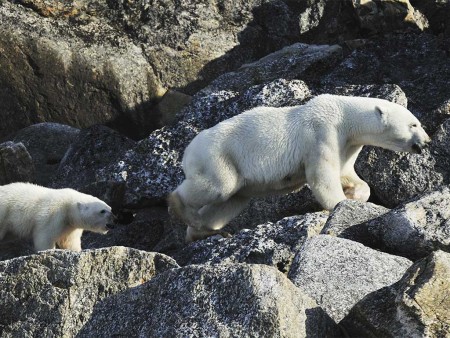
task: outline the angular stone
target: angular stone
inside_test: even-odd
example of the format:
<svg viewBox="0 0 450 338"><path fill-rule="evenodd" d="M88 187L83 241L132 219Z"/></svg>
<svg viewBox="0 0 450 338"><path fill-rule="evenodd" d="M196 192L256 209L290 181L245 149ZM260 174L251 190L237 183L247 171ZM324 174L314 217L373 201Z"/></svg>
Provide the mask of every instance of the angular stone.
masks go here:
<svg viewBox="0 0 450 338"><path fill-rule="evenodd" d="M345 239L324 235L318 235L308 240L298 252L290 269L288 276L299 288L310 296L337 322L344 318L354 305L365 296L374 291L398 281L412 263L407 259L391 255L368 248L359 243Z"/></svg>
<svg viewBox="0 0 450 338"><path fill-rule="evenodd" d="M428 21L424 15L418 11L410 4L409 0L381 0L377 2L364 0L353 0L352 3L359 20L361 28L373 34L376 33L389 32L393 30L402 29L409 27L422 31L428 27Z"/></svg>
<svg viewBox="0 0 450 338"><path fill-rule="evenodd" d="M318 234L324 225L328 215L325 211L320 213L308 214L301 216L294 216L283 219L275 223L270 223L262 224L251 230L245 229L235 235L231 238L219 238L215 236L202 241L198 241L191 244L175 254L174 257L178 264L182 266L194 264L242 263L262 264L274 266L284 273L288 271L296 253L305 241L310 237Z"/></svg>
<svg viewBox="0 0 450 338"><path fill-rule="evenodd" d="M126 34L119 34L113 26L98 17L85 16L83 21L80 16L81 8L75 8L66 13L64 8L59 9L62 14L58 16L58 2L54 1L46 4L39 1L26 1L26 8L14 2L6 1L0 7L0 47L2 51L0 58L0 102L8 102L6 109L0 107L0 115L3 121L0 130L0 137L29 125L41 122L58 122L80 128L99 123L114 122L118 128L124 131L137 130L142 131L155 129L155 123L148 114L149 102L165 92L142 51ZM42 14L50 16L51 11L56 15L52 17L43 17Z"/></svg>
<svg viewBox="0 0 450 338"><path fill-rule="evenodd" d="M98 125L82 130L78 136L78 140L72 144L61 161L52 183L52 187L57 188L69 187L85 193L92 194L108 203L114 208L121 207L125 192L125 187L123 182L116 182L108 178L108 173L103 173L105 167L111 163L120 163L120 154L133 147L136 143L130 139L107 127Z"/></svg>
<svg viewBox="0 0 450 338"><path fill-rule="evenodd" d="M337 45L311 45L298 43L286 47L278 51L268 55L255 62L243 65L237 71L224 74L216 79L208 86L201 91L201 93L212 93L221 90L241 91L252 86L268 82L282 78L288 80L301 78L306 72L312 72L315 67L323 67L323 64L332 64L338 61L342 58L342 48Z"/></svg>
<svg viewBox="0 0 450 338"><path fill-rule="evenodd" d="M104 337L121 336L173 337L339 337L340 333L332 320L307 296L293 285L284 275L273 268L263 265L235 264L237 265L222 265L202 266L196 265L168 271L147 283L111 297L98 303L90 319L77 336L84 337L100 336Z"/></svg>
<svg viewBox="0 0 450 338"><path fill-rule="evenodd" d="M354 306L350 313L340 322L349 336L362 337L446 337L450 335L450 315L449 311L450 305L450 254L442 251L437 251L412 265L399 282L376 291L368 295Z"/></svg>
<svg viewBox="0 0 450 338"><path fill-rule="evenodd" d="M122 247L113 247L105 249L83 251L79 253L61 250L44 251L38 254L0 262L0 313L0 326L3 337L31 336L50 337L75 336L91 317L97 303L106 298L142 284L164 271L177 267L176 263L168 257L157 253L150 253Z"/></svg>
<svg viewBox="0 0 450 338"><path fill-rule="evenodd" d="M324 227L320 233L323 234L335 236L352 240L358 242L365 243L369 243L374 240L368 230L367 225L367 221L374 219L388 212L387 208L370 203L366 203L353 200L346 200L339 203L331 213Z"/></svg>
<svg viewBox="0 0 450 338"><path fill-rule="evenodd" d="M9 140L8 142L0 143L0 185L4 185L10 183L23 181L24 182L33 182L35 175L35 168L33 164L32 159L24 144L20 142L16 143Z"/></svg>
<svg viewBox="0 0 450 338"><path fill-rule="evenodd" d="M450 251L450 211L448 207L450 203L450 188L446 185L437 190L420 196L409 202L403 204L381 216L370 221L365 225L376 242L367 244L379 249L414 260L425 257L433 251L439 249L446 251Z"/></svg>
<svg viewBox="0 0 450 338"><path fill-rule="evenodd" d="M14 142L22 142L25 146L30 154L35 168L35 183L40 185L47 186L50 184L59 165L70 145L75 142L79 134L79 129L65 125L54 123L39 123L25 128L18 131L12 138Z"/></svg>

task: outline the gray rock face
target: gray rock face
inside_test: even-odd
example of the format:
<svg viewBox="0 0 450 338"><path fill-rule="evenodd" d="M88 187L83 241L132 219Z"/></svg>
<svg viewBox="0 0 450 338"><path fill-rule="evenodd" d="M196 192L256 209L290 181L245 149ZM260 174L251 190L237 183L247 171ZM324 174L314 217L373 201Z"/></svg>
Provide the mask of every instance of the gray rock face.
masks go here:
<svg viewBox="0 0 450 338"><path fill-rule="evenodd" d="M448 207L450 200L450 188L446 186L434 191L423 195L409 202L405 203L385 214L368 222L367 227L371 235L376 241L375 247L391 253L403 256L415 260L426 256L433 251L438 249L450 251L450 213Z"/></svg>
<svg viewBox="0 0 450 338"><path fill-rule="evenodd" d="M319 65L328 64L330 65L342 59L342 48L337 45L311 45L298 43L286 47L263 58L255 62L243 65L237 71L228 73L221 76L200 92L205 93L212 93L221 90L241 91L255 85L272 81L282 78L287 80L301 78L306 73Z"/></svg>
<svg viewBox="0 0 450 338"><path fill-rule="evenodd" d="M340 335L335 324L312 300L298 289L282 274L275 269L264 265L214 265L212 266L192 266L165 272L149 282L121 294L111 297L97 304L91 319L79 333L78 337L144 336L149 337L328 337L336 337Z"/></svg>
<svg viewBox="0 0 450 338"><path fill-rule="evenodd" d="M50 337L75 336L89 319L96 303L103 299L125 290L142 284L164 271L177 267L176 263L168 257L160 254L150 253L122 247L111 247L111 248L88 251L77 253L66 251L45 251L38 254L0 262L0 311L2 315L0 319L0 332L3 337L33 336Z"/></svg>
<svg viewBox="0 0 450 338"><path fill-rule="evenodd" d="M421 154L396 153L379 148L368 147L361 152L355 167L362 178L373 188L371 192L388 207L394 207L403 201L410 199L419 194L433 190L443 184L446 180L443 175L435 170L437 164L436 159L431 154L428 148ZM433 143L437 142L433 139Z"/></svg>
<svg viewBox="0 0 450 338"><path fill-rule="evenodd" d="M0 143L0 185L21 181L30 182L34 181L35 172L35 168L33 164L32 159L24 144L20 142L16 143L11 141Z"/></svg>
<svg viewBox="0 0 450 338"><path fill-rule="evenodd" d="M219 238L217 236L193 243L176 253L174 257L178 264L182 265L203 264L234 263L241 263L264 264L273 266L277 268L282 272L287 272L296 253L309 236L317 235L323 227L328 215L325 211L320 213L302 215L285 218L275 223L268 223L260 225L252 230L243 230L231 238Z"/></svg>
<svg viewBox="0 0 450 338"><path fill-rule="evenodd" d="M371 2L352 1L362 29L366 30L372 33L377 33L399 29L407 27L416 29L422 31L429 26L427 18L412 6L408 0L400 0L388 1L382 0L379 2L369 1Z"/></svg>
<svg viewBox="0 0 450 338"><path fill-rule="evenodd" d="M77 141L72 143L60 163L52 183L52 187L57 188L69 187L99 197L114 208L118 207L122 205L125 188L123 183L107 179L101 176L101 171L108 163L120 162L119 154L134 146L136 143L130 139L105 126L98 125L82 130L78 136Z"/></svg>
<svg viewBox="0 0 450 338"><path fill-rule="evenodd" d="M323 234L335 236L352 240L358 242L364 243L367 245L373 241L373 237L369 232L367 222L382 215L387 213L389 209L370 203L365 203L358 201L350 200L346 200L339 203L332 212L321 232Z"/></svg>
<svg viewBox="0 0 450 338"><path fill-rule="evenodd" d="M32 159L35 170L35 176L34 183L41 185L48 186L53 178L56 171L67 150L72 143L75 142L79 134L79 130L70 126L54 123L40 123L25 128L18 131L12 138L14 142L20 142L24 144Z"/></svg>
<svg viewBox="0 0 450 338"><path fill-rule="evenodd" d="M45 122L55 122L67 124L77 127L86 127L93 124L120 121L116 126L126 131L132 128L121 128L125 122L131 127L145 125L139 130L154 129L151 118L145 118L145 111L150 101L160 95L163 90L141 49L124 34L117 34L114 27L94 15L82 18L79 14L80 10L74 3L66 12L57 1L44 3L36 0L37 6L31 1L26 1L26 8L14 1L5 1L0 8L0 45L2 52L0 59L0 102L8 102L8 109L0 109L0 115L4 122L0 128L0 136L4 136L14 131L34 123ZM9 118L10 111L14 111L14 119Z"/></svg>
<svg viewBox="0 0 450 338"><path fill-rule="evenodd" d="M310 296L337 322L344 318L354 305L366 295L378 289L398 281L412 263L407 259L379 252L352 241L326 235L319 235L308 240L298 252L290 269L288 276L297 286Z"/></svg>
<svg viewBox="0 0 450 338"><path fill-rule="evenodd" d="M450 306L449 288L450 278L450 254L441 251L437 251L411 266L399 282L376 291L363 298L340 323L345 329L349 336L362 337L446 337L450 334L450 318L448 310Z"/></svg>

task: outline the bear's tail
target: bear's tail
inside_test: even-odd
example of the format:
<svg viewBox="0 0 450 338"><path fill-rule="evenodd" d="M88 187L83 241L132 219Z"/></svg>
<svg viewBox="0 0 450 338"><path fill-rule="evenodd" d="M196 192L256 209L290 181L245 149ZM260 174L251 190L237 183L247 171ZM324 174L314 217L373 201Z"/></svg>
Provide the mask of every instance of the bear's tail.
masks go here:
<svg viewBox="0 0 450 338"><path fill-rule="evenodd" d="M173 191L173 192L169 194L167 198L169 215L177 217L180 220L187 222L185 214L186 212L186 207L177 191Z"/></svg>

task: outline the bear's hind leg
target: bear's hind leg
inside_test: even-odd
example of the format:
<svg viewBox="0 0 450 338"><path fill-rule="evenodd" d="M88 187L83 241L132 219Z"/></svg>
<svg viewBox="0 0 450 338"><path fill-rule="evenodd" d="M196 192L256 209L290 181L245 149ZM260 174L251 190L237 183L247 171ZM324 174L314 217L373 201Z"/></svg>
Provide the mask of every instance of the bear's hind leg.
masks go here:
<svg viewBox="0 0 450 338"><path fill-rule="evenodd" d="M198 211L202 222L199 226L189 227L186 236L186 241L190 242L194 240L205 238L216 234L220 234L227 238L226 234L220 231L225 225L235 217L247 206L250 199L247 197L239 196L235 195L225 202L220 202L204 206Z"/></svg>
<svg viewBox="0 0 450 338"><path fill-rule="evenodd" d="M218 235L219 235L226 238L232 236L228 233L220 230L218 230L200 229L189 226L188 226L185 239L186 243L190 243L195 241L204 239L211 236Z"/></svg>
<svg viewBox="0 0 450 338"><path fill-rule="evenodd" d="M204 217L200 211L204 207L229 200L242 186L242 181L236 172L233 166L224 164L219 168L208 168L213 174L200 173L186 178L178 188L173 192L169 198L169 202L172 206L190 226L199 227L205 224Z"/></svg>

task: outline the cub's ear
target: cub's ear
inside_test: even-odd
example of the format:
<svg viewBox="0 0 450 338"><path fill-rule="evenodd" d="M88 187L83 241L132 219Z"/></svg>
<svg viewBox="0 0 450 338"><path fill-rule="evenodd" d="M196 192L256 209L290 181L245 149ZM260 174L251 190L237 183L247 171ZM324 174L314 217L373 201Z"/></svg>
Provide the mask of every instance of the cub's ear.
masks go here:
<svg viewBox="0 0 450 338"><path fill-rule="evenodd" d="M375 111L376 113L380 118L383 123L386 123L387 121L387 113L384 109L379 106L375 106Z"/></svg>

